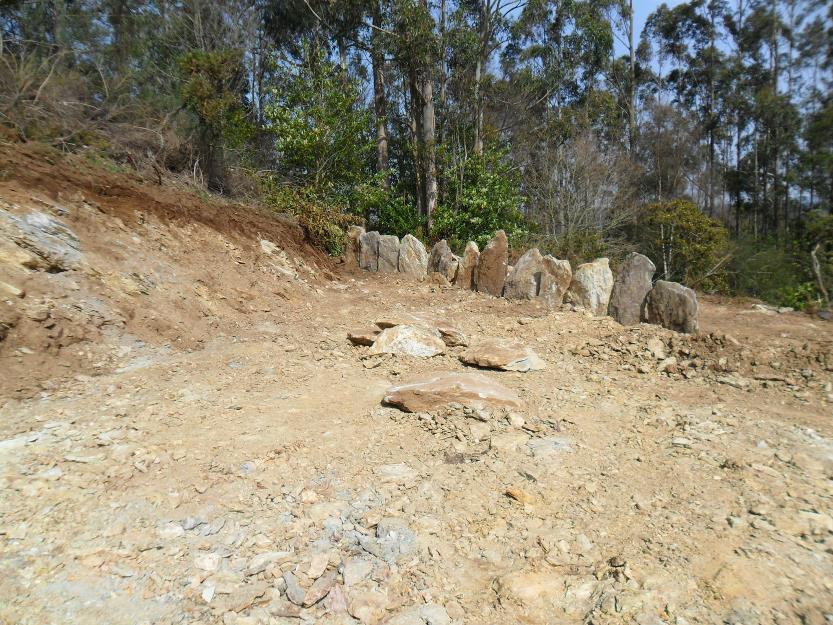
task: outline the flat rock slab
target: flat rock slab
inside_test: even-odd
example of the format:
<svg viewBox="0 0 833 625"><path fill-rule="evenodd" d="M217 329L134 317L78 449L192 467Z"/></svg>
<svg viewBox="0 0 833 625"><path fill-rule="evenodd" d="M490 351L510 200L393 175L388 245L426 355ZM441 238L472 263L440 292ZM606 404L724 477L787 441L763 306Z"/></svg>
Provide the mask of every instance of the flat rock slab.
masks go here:
<svg viewBox="0 0 833 625"><path fill-rule="evenodd" d="M383 331L378 328L367 328L348 332L347 337L350 342L355 345L372 346L381 333Z"/></svg>
<svg viewBox="0 0 833 625"><path fill-rule="evenodd" d="M523 404L519 396L512 390L481 373L468 372L438 371L413 377L389 388L384 395L384 403L396 406L407 412L418 412L429 411L452 403L456 403L475 408L502 406L519 409Z"/></svg>
<svg viewBox="0 0 833 625"><path fill-rule="evenodd" d="M463 363L481 367L512 371L525 372L545 369L545 363L532 349L527 346L517 343L495 339L483 341L468 349L460 355L460 359Z"/></svg>
<svg viewBox="0 0 833 625"><path fill-rule="evenodd" d="M394 327L384 329L374 343L370 350L370 354L381 354L386 353L419 357L432 357L444 352L446 346L438 334L419 327L404 325L398 325Z"/></svg>

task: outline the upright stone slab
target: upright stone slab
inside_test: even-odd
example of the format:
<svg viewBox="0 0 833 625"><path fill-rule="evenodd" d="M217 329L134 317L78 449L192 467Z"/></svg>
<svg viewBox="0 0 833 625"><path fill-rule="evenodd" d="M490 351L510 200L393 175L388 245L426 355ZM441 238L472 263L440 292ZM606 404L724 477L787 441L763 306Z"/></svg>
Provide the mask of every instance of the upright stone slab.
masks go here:
<svg viewBox="0 0 833 625"><path fill-rule="evenodd" d="M542 260L544 268L541 278L539 293L539 297L545 301L549 306L557 306L561 305L572 280L572 273L570 261L557 259L550 255L545 255Z"/></svg>
<svg viewBox="0 0 833 625"><path fill-rule="evenodd" d="M605 258L600 258L588 263L579 265L573 275L572 281L568 292L568 296L571 302L587 309L595 316L606 316L613 284L613 276L609 266L609 260Z"/></svg>
<svg viewBox="0 0 833 625"><path fill-rule="evenodd" d="M503 292L504 297L511 299L532 299L538 297L544 268L542 256L537 248L532 248L518 259L512 272L507 274Z"/></svg>
<svg viewBox="0 0 833 625"><path fill-rule="evenodd" d="M422 242L412 235L408 234L401 240L399 251L399 263L398 268L399 272L408 275L421 279L425 278L427 272L428 258L428 254Z"/></svg>
<svg viewBox="0 0 833 625"><path fill-rule="evenodd" d="M677 283L660 280L654 286L647 296L645 302L643 319L649 323L656 324L678 332L696 334L699 329L699 311L695 292L691 289Z"/></svg>
<svg viewBox="0 0 833 625"><path fill-rule="evenodd" d="M349 228L345 236L344 253L344 262L347 267L355 268L360 266L360 246L359 239L361 235L365 233L364 227L354 225Z"/></svg>
<svg viewBox="0 0 833 625"><path fill-rule="evenodd" d="M359 244L359 264L360 268L370 271L378 271L378 257L380 234L376 231L362 233L358 238Z"/></svg>
<svg viewBox="0 0 833 625"><path fill-rule="evenodd" d="M485 292L497 296L502 295L507 273L508 263L508 241L504 230L499 230L493 239L489 242L480 255L476 275L476 287L478 292Z"/></svg>
<svg viewBox="0 0 833 625"><path fill-rule="evenodd" d="M428 273L438 273L444 276L449 282L453 282L456 276L459 265L459 258L452 253L448 245L447 241L444 239L439 241L433 246L428 259Z"/></svg>
<svg viewBox="0 0 833 625"><path fill-rule="evenodd" d="M378 272L394 273L398 272L400 243L399 238L393 235L381 235L379 239Z"/></svg>
<svg viewBox="0 0 833 625"><path fill-rule="evenodd" d="M615 279L608 309L609 315L622 325L637 325L642 318L643 310L646 297L652 288L652 279L656 269L654 263L644 255L632 251L624 260Z"/></svg>
<svg viewBox="0 0 833 625"><path fill-rule="evenodd" d="M475 290L476 286L476 271L480 255L479 248L475 242L471 241L466 245L463 257L460 262L455 280L455 285L460 288L470 290Z"/></svg>

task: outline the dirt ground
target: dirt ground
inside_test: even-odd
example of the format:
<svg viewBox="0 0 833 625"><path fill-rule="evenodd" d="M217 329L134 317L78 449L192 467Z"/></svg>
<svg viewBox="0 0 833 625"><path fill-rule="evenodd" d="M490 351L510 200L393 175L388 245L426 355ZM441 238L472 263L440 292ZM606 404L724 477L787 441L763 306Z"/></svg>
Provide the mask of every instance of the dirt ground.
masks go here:
<svg viewBox="0 0 833 625"><path fill-rule="evenodd" d="M0 202L0 327L6 327L0 346L0 622L12 624L423 624L824 624L833 620L833 324L798 313L781 313L701 297L701 335L692 338L647 325L629 328L573 310L553 310L389 275L350 272L306 247L297 226L242 207L212 203L122 174L98 171L80 158L4 148ZM510 337L531 346L547 368L526 373L483 371L524 398L521 414L490 413L484 421L456 408L429 414L408 414L381 404L386 388L419 372L465 370L458 346L430 359L377 355L347 341L346 332L406 313L427 316L459 327L471 339ZM30 243L14 240L13 225L37 213L64 258L46 267ZM678 365L659 366L671 354Z"/></svg>

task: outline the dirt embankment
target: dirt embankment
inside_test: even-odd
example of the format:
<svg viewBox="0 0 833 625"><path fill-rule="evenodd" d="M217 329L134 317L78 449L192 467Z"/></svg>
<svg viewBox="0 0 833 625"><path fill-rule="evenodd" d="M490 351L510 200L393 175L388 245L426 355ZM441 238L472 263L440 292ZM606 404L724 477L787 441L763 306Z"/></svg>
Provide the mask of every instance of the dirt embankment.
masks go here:
<svg viewBox="0 0 833 625"><path fill-rule="evenodd" d="M144 344L166 345L175 351L195 349L219 334L232 334L259 314L263 317L277 305L295 301L304 291L332 280L333 262L307 244L299 227L289 218L210 196L199 197L194 190L167 182L162 187L133 173L112 172L83 156L62 154L38 144L0 145L0 282L5 282L3 316L5 340L0 343L0 357L8 374L0 379L0 394L27 395L66 376L106 372L128 352L141 352Z"/></svg>

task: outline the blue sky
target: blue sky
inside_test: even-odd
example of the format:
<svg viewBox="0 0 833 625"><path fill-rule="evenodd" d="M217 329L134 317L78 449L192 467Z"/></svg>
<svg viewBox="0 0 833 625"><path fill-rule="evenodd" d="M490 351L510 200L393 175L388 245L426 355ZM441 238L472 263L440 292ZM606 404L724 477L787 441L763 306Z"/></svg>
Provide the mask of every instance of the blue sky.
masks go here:
<svg viewBox="0 0 833 625"><path fill-rule="evenodd" d="M634 8L635 39L638 41L648 16L659 6L664 3L660 0L634 0L633 4ZM682 3L682 0L665 0L665 4L672 7ZM616 48L619 53L625 52L620 47L617 42Z"/></svg>

